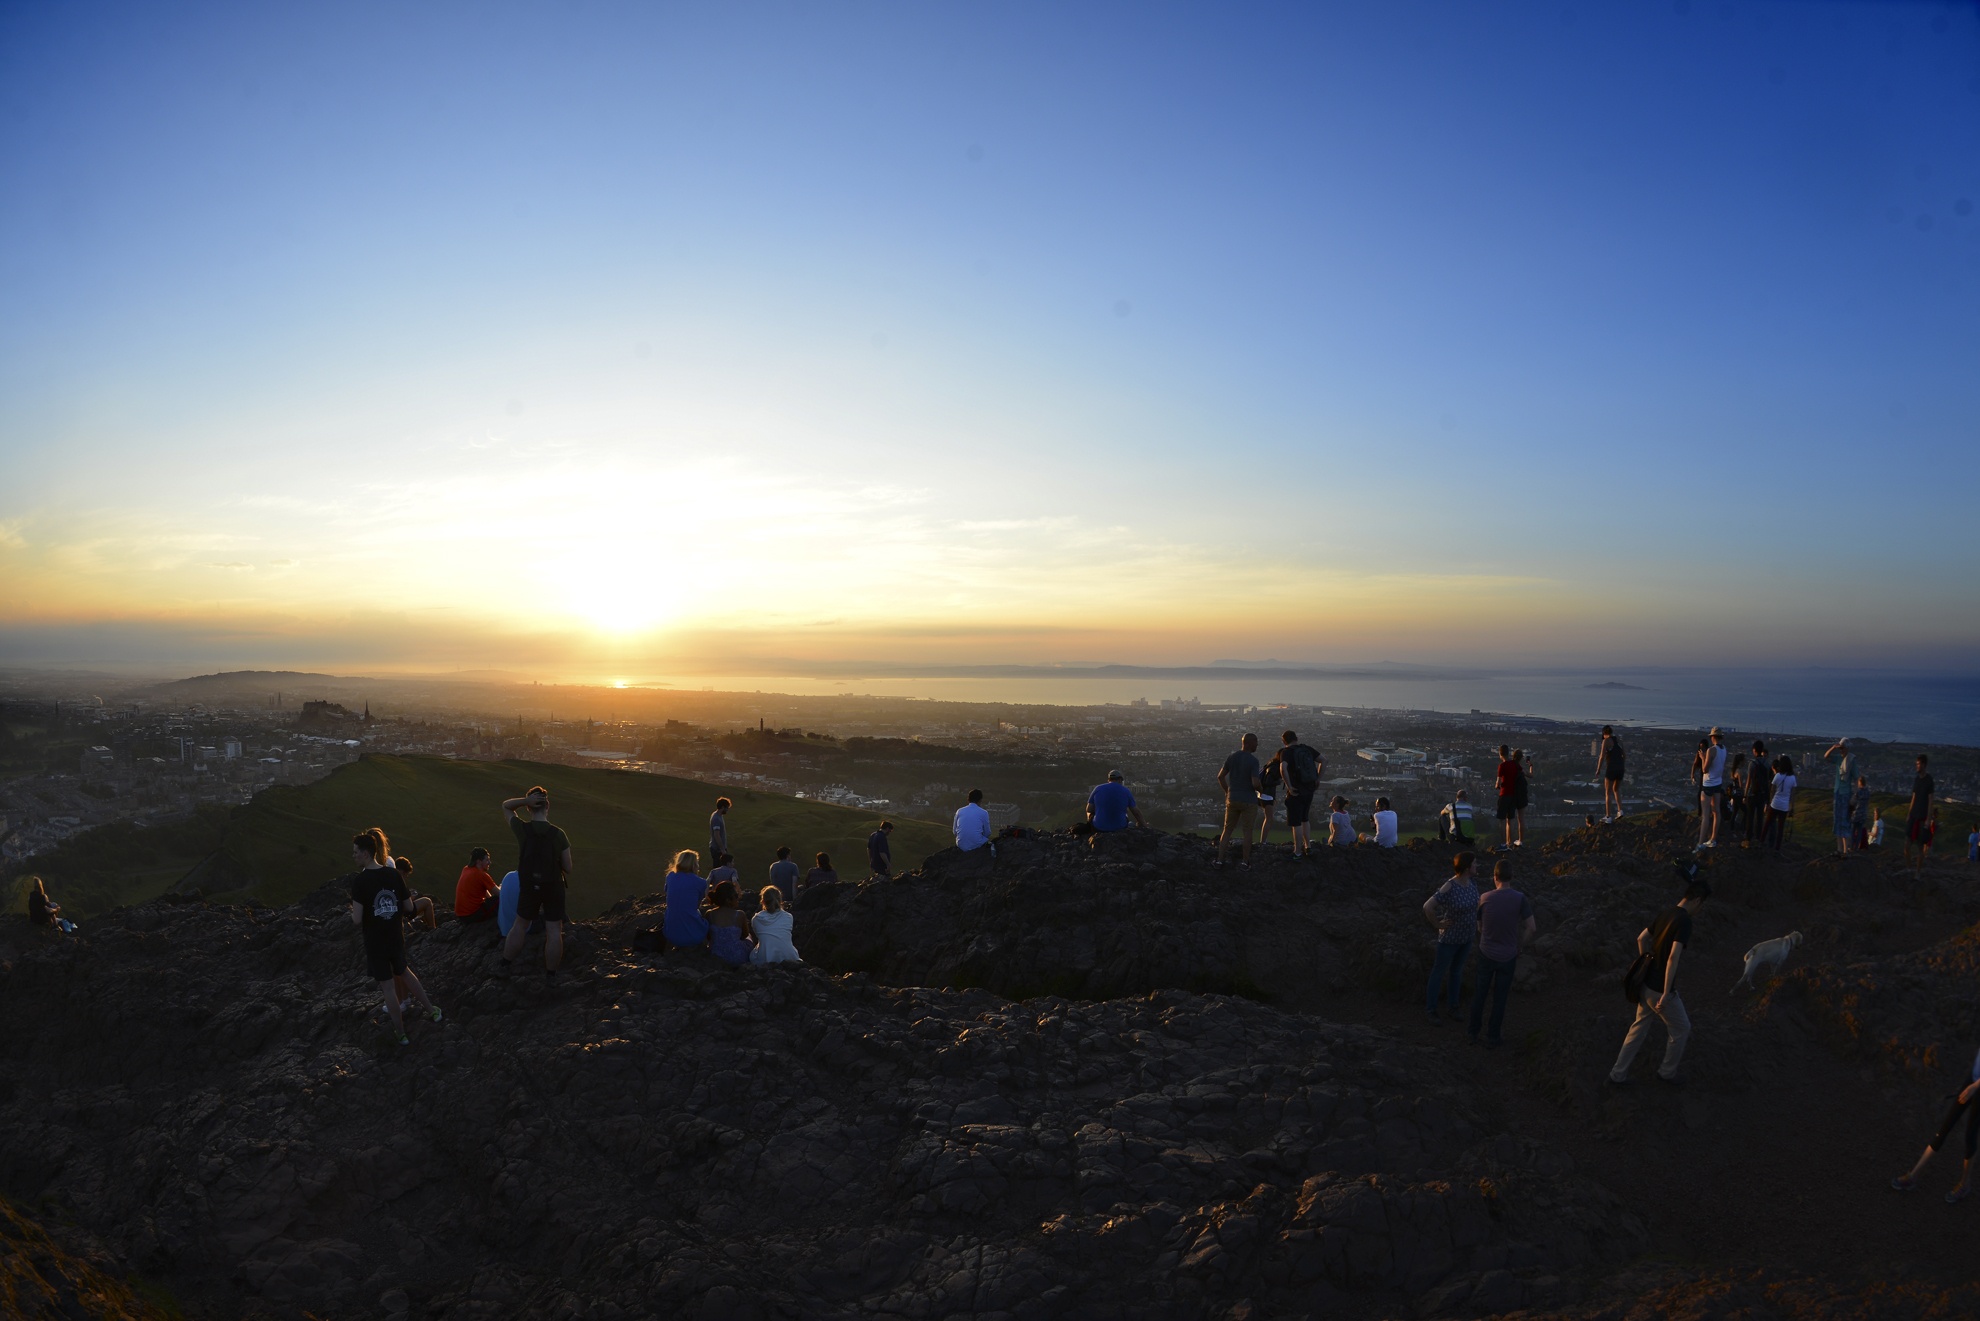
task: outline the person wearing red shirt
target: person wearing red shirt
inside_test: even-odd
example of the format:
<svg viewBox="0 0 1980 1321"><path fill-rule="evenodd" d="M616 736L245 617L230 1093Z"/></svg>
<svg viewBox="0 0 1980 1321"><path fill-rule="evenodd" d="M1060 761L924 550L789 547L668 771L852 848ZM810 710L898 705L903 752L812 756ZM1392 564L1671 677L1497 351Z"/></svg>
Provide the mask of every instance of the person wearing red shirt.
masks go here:
<svg viewBox="0 0 1980 1321"><path fill-rule="evenodd" d="M470 863L463 869L457 882L454 908L456 920L463 923L475 923L495 919L499 908L499 884L491 875L492 860L488 849L477 847L472 851Z"/></svg>
<svg viewBox="0 0 1980 1321"><path fill-rule="evenodd" d="M1523 774L1520 764L1508 745L1500 745L1498 750L1500 758L1495 777L1497 793L1496 817L1503 824L1504 842L1498 849L1500 853L1523 843L1523 815L1520 802Z"/></svg>

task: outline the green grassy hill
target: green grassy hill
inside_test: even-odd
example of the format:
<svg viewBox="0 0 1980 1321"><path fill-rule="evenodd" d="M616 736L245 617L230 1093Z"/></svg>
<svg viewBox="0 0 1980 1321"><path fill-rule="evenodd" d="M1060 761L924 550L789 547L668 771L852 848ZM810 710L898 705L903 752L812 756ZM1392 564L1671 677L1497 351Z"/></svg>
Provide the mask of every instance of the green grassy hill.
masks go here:
<svg viewBox="0 0 1980 1321"><path fill-rule="evenodd" d="M310 785L269 789L228 819L212 856L184 860L197 870L185 880L216 898L251 896L266 903L285 904L351 869L349 839L357 830L375 825L387 831L395 853L415 862L414 885L451 903L454 881L474 845L485 846L495 855L497 876L514 866L515 843L498 804L538 783L552 794L552 817L571 837L574 860L570 898L572 917L591 917L626 895L655 890L673 853L682 848L706 851L706 822L716 797L730 796L729 835L744 882L750 889L763 884L777 845L789 845L807 870L816 851L828 851L844 876L865 876L864 841L881 817L830 805L662 776L521 762L472 762L423 757L368 756ZM157 856L142 871L93 856L90 874L67 877L59 855L36 860L54 895L74 917L154 896L168 886ZM944 826L897 817L892 849L896 867L905 870L950 841ZM120 876L136 879L135 887L115 883Z"/></svg>

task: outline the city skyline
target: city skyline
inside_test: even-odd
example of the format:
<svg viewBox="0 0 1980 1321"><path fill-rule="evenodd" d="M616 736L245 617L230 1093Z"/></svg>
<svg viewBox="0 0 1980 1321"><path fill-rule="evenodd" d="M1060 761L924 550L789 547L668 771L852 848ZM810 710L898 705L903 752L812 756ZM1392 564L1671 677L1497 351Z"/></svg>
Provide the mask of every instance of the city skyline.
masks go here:
<svg viewBox="0 0 1980 1321"><path fill-rule="evenodd" d="M1401 5L1260 8L1241 20L1188 7L432 9L73 8L0 14L0 465L0 664L320 665L386 672L495 667L587 676L760 660L1189 664L1242 655L1325 663L1896 665L1972 670L1980 659L1980 592L1962 466L1980 432L1980 19L1971 5Z"/></svg>

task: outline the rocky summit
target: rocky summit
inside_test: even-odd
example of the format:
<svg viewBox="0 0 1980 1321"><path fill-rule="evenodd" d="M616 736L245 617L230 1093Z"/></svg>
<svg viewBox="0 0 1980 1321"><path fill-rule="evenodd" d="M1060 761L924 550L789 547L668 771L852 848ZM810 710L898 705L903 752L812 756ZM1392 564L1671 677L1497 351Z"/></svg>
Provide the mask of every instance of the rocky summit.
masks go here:
<svg viewBox="0 0 1980 1321"><path fill-rule="evenodd" d="M1705 859L1716 887L1683 977L1698 1030L1684 1091L1604 1086L1627 1008L1613 984L1642 924L1673 899L1688 822L1671 817L1576 833L1516 863L1543 924L1508 1012L1511 1049L1489 1053L1422 1021L1429 932L1417 908L1445 874L1447 855L1427 845L1216 870L1206 841L1136 831L1095 850L1071 835L1005 839L993 867L946 851L896 879L815 887L795 905L805 965L731 970L698 951L646 952L660 897L633 898L572 929L563 973L503 972L487 933L448 924L410 938L411 960L446 1017L412 1024L405 1048L387 1039L342 895L331 887L280 911L176 897L120 911L65 939L9 921L1 948L0 1185L7 1194L8 1307L22 1315L490 1318L1173 1318L1490 1315L1838 1318L1970 1314L1980 1301L1953 1257L1973 1232L1968 1210L1885 1189L1923 1143L1945 1082L1972 1056L1972 877L1958 870L1900 875L1884 859L1726 853ZM1755 992L1727 995L1747 944L1793 927L1808 935L1799 957Z"/></svg>

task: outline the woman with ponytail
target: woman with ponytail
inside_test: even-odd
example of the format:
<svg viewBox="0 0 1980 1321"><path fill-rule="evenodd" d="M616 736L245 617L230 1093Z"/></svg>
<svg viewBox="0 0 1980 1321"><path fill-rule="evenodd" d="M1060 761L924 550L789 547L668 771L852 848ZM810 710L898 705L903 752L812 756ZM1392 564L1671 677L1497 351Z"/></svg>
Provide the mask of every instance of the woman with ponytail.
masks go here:
<svg viewBox="0 0 1980 1321"><path fill-rule="evenodd" d="M401 913L411 896L401 872L390 862L389 843L382 829L374 827L354 835L351 842L353 859L361 869L350 878L350 918L362 931L368 973L382 993L395 1038L401 1046L409 1044L402 1017L402 1004L394 981L403 977L415 1002L436 1022L442 1017L407 964Z"/></svg>

